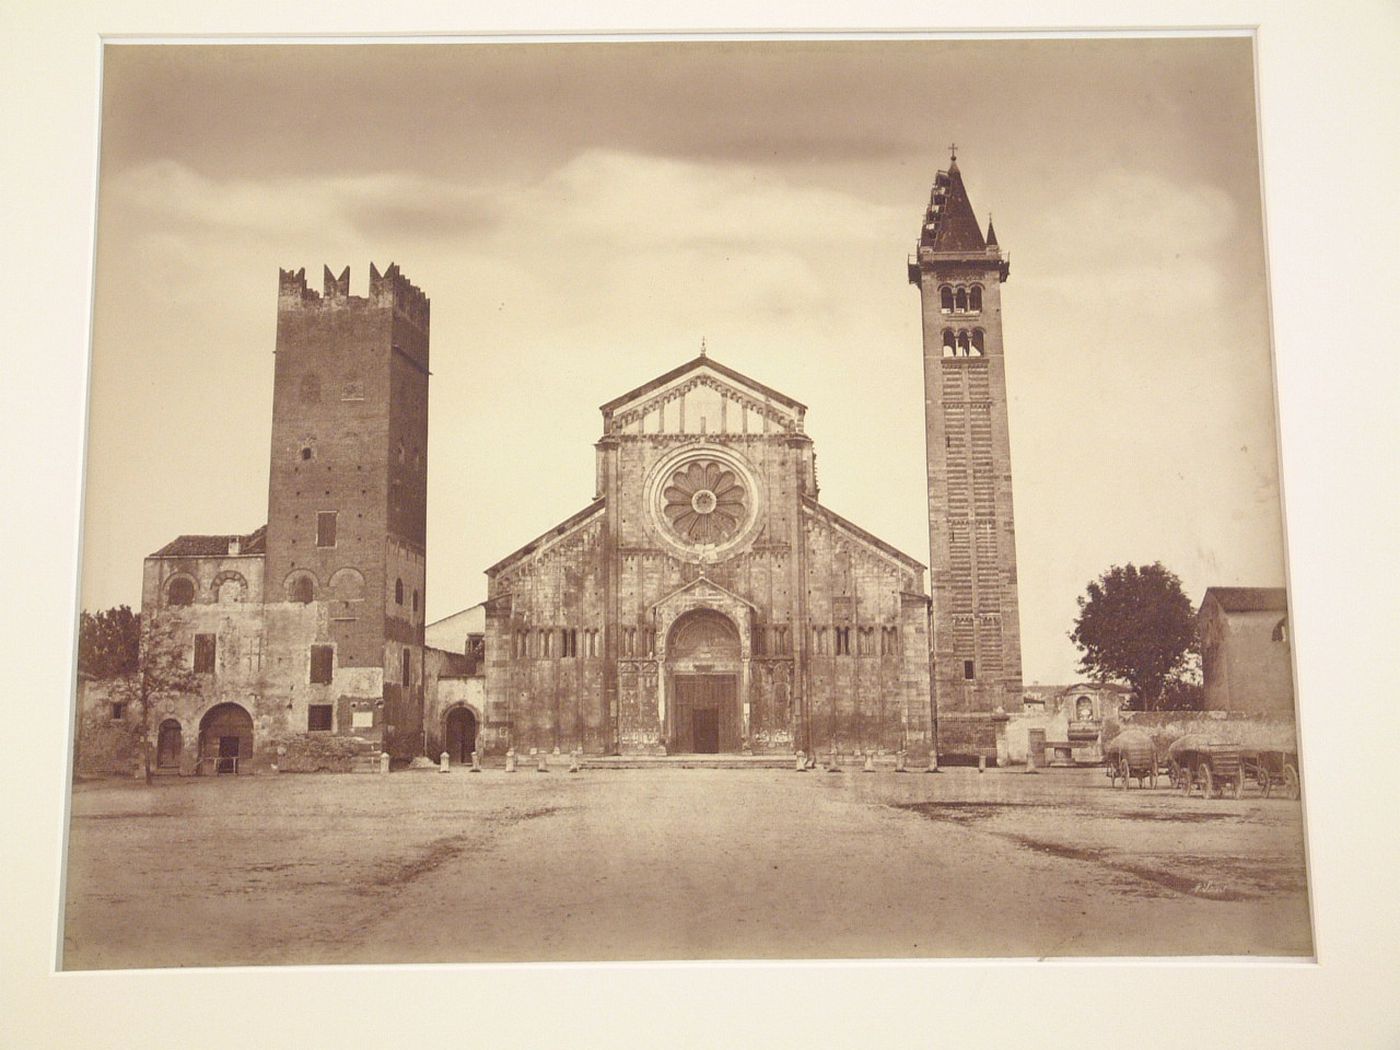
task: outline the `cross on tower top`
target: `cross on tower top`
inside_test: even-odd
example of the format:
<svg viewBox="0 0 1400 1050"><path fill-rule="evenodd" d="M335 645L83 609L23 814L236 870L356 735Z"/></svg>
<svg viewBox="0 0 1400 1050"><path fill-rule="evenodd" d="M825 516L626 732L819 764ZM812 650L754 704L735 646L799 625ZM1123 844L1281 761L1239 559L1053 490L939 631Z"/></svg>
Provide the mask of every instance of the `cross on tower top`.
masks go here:
<svg viewBox="0 0 1400 1050"><path fill-rule="evenodd" d="M702 336L700 347L700 355L702 358L707 356L707 348L705 338Z"/></svg>
<svg viewBox="0 0 1400 1050"><path fill-rule="evenodd" d="M956 152L957 148L956 143L951 143L949 146L951 162L955 163L957 158Z"/></svg>

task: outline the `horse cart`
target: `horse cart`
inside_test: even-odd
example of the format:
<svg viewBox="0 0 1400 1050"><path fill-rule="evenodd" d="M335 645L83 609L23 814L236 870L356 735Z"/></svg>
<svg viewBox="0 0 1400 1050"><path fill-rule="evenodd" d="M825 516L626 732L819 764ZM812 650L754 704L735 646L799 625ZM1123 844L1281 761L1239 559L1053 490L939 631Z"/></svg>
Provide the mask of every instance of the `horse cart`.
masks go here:
<svg viewBox="0 0 1400 1050"><path fill-rule="evenodd" d="M1247 748L1241 750L1240 757L1245 777L1254 779L1265 798L1275 793L1287 799L1297 799L1299 795L1298 756L1296 752L1283 749Z"/></svg>
<svg viewBox="0 0 1400 1050"><path fill-rule="evenodd" d="M1158 759L1154 742L1148 734L1140 730L1128 729L1108 741L1103 748L1106 775L1110 778L1110 787L1115 786L1121 777L1123 790L1128 790L1130 779L1137 778L1139 788L1146 786L1157 787Z"/></svg>
<svg viewBox="0 0 1400 1050"><path fill-rule="evenodd" d="M1167 751L1172 784L1186 796L1199 789L1203 798L1225 797L1241 798L1246 774L1240 747L1235 744L1214 743L1199 735L1189 734L1174 742Z"/></svg>

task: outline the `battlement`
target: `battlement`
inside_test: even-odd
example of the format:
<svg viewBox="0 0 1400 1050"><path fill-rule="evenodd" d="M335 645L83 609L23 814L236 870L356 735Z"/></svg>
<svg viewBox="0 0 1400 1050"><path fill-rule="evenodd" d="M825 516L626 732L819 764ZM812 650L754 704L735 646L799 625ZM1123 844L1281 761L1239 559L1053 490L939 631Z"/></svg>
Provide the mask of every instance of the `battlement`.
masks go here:
<svg viewBox="0 0 1400 1050"><path fill-rule="evenodd" d="M327 266L323 266L323 290L320 294L308 286L305 267L293 271L279 268L279 311L313 309L362 308L392 308L425 331L429 329L430 301L421 290L402 274L397 264L391 264L381 273L371 261L370 268L369 295L365 298L349 294L350 269L347 265L338 277Z"/></svg>

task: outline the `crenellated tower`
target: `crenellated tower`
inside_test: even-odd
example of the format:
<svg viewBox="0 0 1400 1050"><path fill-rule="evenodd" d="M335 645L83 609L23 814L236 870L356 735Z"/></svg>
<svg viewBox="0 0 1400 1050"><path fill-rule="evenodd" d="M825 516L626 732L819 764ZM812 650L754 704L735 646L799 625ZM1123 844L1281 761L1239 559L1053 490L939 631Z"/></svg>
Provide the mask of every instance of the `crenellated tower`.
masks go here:
<svg viewBox="0 0 1400 1050"><path fill-rule="evenodd" d="M1009 258L1001 252L989 218L986 238L971 206L954 153L947 171L938 171L907 277L920 290L922 311L930 542L932 679L939 748L946 754L995 759L998 730L1008 712L1020 710L1022 686L1015 537L1000 288L1009 275Z"/></svg>
<svg viewBox="0 0 1400 1050"><path fill-rule="evenodd" d="M280 271L264 603L285 608L283 631L313 631L315 636L283 646L273 609L269 608L269 651L285 651L306 669L291 668L292 693L287 704L293 725L368 738L400 756L421 751L430 301L392 264L382 273L371 264L368 296L350 295L348 267L337 277L326 267L322 293L308 288L304 271Z"/></svg>

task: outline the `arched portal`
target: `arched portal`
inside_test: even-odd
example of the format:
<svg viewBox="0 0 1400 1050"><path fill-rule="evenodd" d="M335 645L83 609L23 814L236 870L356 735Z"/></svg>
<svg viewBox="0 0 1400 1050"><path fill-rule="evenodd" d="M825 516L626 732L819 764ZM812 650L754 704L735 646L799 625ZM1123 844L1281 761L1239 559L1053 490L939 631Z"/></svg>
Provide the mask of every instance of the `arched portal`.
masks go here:
<svg viewBox="0 0 1400 1050"><path fill-rule="evenodd" d="M666 644L669 703L667 713L667 732L673 752L715 753L739 751L742 741L739 689L742 653L739 631L728 617L712 609L698 608L676 619Z"/></svg>
<svg viewBox="0 0 1400 1050"><path fill-rule="evenodd" d="M164 770L179 769L183 745L182 726L176 719L167 719L159 725L156 761L157 768Z"/></svg>
<svg viewBox="0 0 1400 1050"><path fill-rule="evenodd" d="M251 717L245 709L234 703L222 703L210 709L200 723L199 749L201 774L234 774L247 771L253 755L253 725Z"/></svg>
<svg viewBox="0 0 1400 1050"><path fill-rule="evenodd" d="M456 706L446 714L444 728L444 748L448 753L451 762L462 764L469 763L473 752L476 748L478 725L476 714L467 706Z"/></svg>

